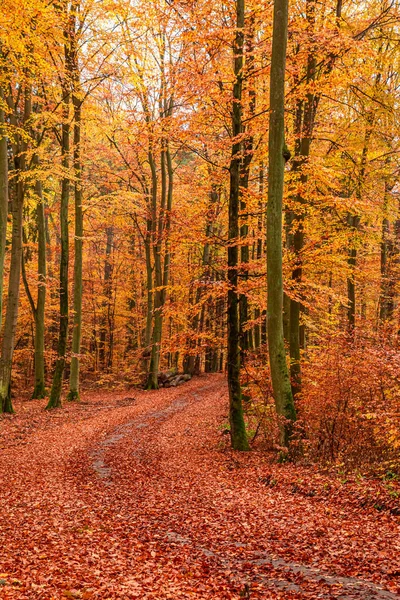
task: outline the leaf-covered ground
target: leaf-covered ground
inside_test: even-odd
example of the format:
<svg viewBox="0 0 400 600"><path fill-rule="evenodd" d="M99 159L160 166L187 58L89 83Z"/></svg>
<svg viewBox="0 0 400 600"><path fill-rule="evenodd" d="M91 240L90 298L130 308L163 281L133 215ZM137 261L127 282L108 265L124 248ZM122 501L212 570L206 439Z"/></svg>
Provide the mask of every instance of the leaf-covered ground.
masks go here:
<svg viewBox="0 0 400 600"><path fill-rule="evenodd" d="M17 415L2 418L0 441L1 480L0 535L0 597L10 599L155 599L323 598L396 599L400 592L400 531L396 487L366 480L345 482L319 474L317 470L290 465L274 465L264 453L232 454L223 431L227 409L226 384L221 376L199 377L181 387L155 392L111 393L85 396L83 403L47 413L42 402L17 403Z"/></svg>

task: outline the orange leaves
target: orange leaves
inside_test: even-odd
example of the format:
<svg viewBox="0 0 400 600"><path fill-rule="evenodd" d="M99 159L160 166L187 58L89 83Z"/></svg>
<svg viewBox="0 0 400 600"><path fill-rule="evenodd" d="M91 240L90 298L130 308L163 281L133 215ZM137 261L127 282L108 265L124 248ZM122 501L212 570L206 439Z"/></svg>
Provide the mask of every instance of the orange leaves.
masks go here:
<svg viewBox="0 0 400 600"><path fill-rule="evenodd" d="M55 599L98 600L143 599L238 600L246 597L262 600L313 598L345 592L360 600L368 595L391 599L399 590L396 582L398 531L395 509L398 485L395 479L382 481L320 473L314 468L291 465L278 465L258 450L244 455L230 452L217 426L226 420L227 390L222 376L196 378L181 388L148 393L135 391L136 404L120 405L125 394L85 395L83 403L50 414L41 409L43 402L28 403L25 416L20 409L17 416L2 419L2 425L8 432L12 424L17 440L21 435L28 445L17 445L10 435L1 456L0 540L2 544L0 595L8 600ZM98 477L93 451L100 451L107 469L106 477ZM35 427L27 430L26 424L34 421Z"/></svg>

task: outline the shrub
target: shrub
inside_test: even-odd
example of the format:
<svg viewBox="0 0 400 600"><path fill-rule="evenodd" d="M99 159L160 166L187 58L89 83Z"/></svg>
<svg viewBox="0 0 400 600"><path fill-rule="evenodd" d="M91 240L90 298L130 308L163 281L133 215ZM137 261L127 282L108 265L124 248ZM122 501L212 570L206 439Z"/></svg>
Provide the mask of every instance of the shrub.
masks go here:
<svg viewBox="0 0 400 600"><path fill-rule="evenodd" d="M303 368L303 392L298 404L299 417L305 433L304 448L305 454L312 460L343 463L347 468L367 467L380 470L400 470L400 352L385 341L360 336L352 340L342 334L322 341L320 345L308 351L308 359Z"/></svg>

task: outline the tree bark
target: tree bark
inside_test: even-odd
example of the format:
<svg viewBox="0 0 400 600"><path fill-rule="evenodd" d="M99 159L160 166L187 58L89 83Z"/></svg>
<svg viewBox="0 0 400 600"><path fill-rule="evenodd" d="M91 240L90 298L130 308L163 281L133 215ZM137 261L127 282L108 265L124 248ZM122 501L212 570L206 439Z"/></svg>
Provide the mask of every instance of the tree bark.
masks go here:
<svg viewBox="0 0 400 600"><path fill-rule="evenodd" d="M35 385L32 398L39 399L44 398L46 393L45 384L45 361L44 357L45 337L45 316L46 294L47 276L46 253L46 226L44 204L42 189L42 183L37 176L35 187L35 192L37 200L37 205L36 209L37 213L38 247L38 279L37 302L34 314L35 324ZM37 155L35 155L35 164L39 163Z"/></svg>
<svg viewBox="0 0 400 600"><path fill-rule="evenodd" d="M297 101L295 115L295 155L291 169L300 183L302 190L306 187L308 182L307 163L309 159L313 132L315 123L315 117L320 98L314 91L312 85L316 76L316 62L315 49L312 44L315 31L315 14L316 4L315 0L307 0L306 7L307 32L308 42L312 46L308 49L306 72L307 94L305 100L301 99ZM301 391L301 374L300 353L302 346L301 318L302 306L301 301L297 298L292 298L289 303L285 300L285 316L287 320L288 336L290 352L290 370L293 394L295 395ZM303 192L296 194L297 208L288 216L288 228L295 231L288 233L289 246L294 253L295 264L292 273L292 279L298 289L301 284L303 278L302 251L304 244L304 223L306 202Z"/></svg>
<svg viewBox="0 0 400 600"><path fill-rule="evenodd" d="M360 227L361 219L359 215L355 215L349 214L347 220L349 226L351 231L351 238L348 251L348 258L349 274L347 278L348 304L347 314L348 316L348 330L350 335L353 335L356 324L356 272L358 249L357 251L358 242L357 238ZM364 143L361 158L356 190L357 199L361 201L365 181L369 147L370 142L373 130L373 126L376 115L372 112L367 116L366 123L366 129Z"/></svg>
<svg viewBox="0 0 400 600"><path fill-rule="evenodd" d="M191 303L198 307L204 296L207 288L207 284L203 284L204 280L209 281L211 277L210 264L211 250L210 243L210 239L214 231L214 223L218 209L219 193L216 185L212 184L209 194L209 204L207 214L205 233L206 240L203 247L201 262L203 269L200 277L201 281L198 286L193 300L191 298ZM198 336L201 332L203 306L191 317L191 329L194 339L190 340L189 352L184 359L184 372L192 375L200 373L201 351Z"/></svg>
<svg viewBox="0 0 400 600"><path fill-rule="evenodd" d="M264 230L265 222L265 203L263 199L264 191L264 163L260 161L259 168L259 175L258 179L259 183L259 194L260 198L258 204L259 213L257 227L257 233L256 256L257 260L261 260L263 253L263 237L265 234ZM255 317L256 323L254 327L254 343L255 349L259 349L261 345L261 312L259 307L257 306L255 310Z"/></svg>
<svg viewBox="0 0 400 600"><path fill-rule="evenodd" d="M242 215L242 224L240 228L240 236L242 240L240 253L241 263L241 277L242 281L245 286L249 276L249 272L248 267L250 254L248 240L248 217L244 214L247 209L247 199L246 194L249 186L249 182L251 162L253 158L253 147L254 143L253 136L247 132L243 142L243 156L241 161L240 180L240 208ZM248 31L245 41L246 60L245 75L248 86L249 105L248 110L250 120L254 117L256 106L256 96L254 86L254 14L251 14L249 21ZM246 288L240 295L239 300L239 315L241 346L241 361L245 362L246 352L253 349L253 330L247 326L249 315L249 306Z"/></svg>
<svg viewBox="0 0 400 600"><path fill-rule="evenodd" d="M6 240L8 211L8 162L7 139L5 124L5 114L0 105L0 331L2 324L4 277L4 268L6 249ZM0 85L0 102L4 102L4 96L3 89Z"/></svg>
<svg viewBox="0 0 400 600"><path fill-rule="evenodd" d="M73 153L74 171L75 227L74 248L75 246L74 267L74 302L73 306L74 314L73 324L72 349L70 379L70 390L67 399L71 401L80 399L79 388L79 378L82 324L82 297L83 289L82 272L83 250L83 219L82 196L82 176L81 153L81 101L78 93L80 90L77 57L75 48L74 59L74 92L72 96L72 101L74 112L74 129L73 136L74 148Z"/></svg>
<svg viewBox="0 0 400 600"><path fill-rule="evenodd" d="M239 302L237 287L238 279L239 252L238 254L240 185L241 143L240 136L242 132L242 95L243 73L244 18L245 4L244 0L236 0L236 32L233 49L234 55L234 70L235 80L233 88L233 103L231 112L233 140L230 167L229 219L228 242L228 281L227 312L227 325L228 329L227 346L230 432L232 449L245 450L249 448L243 414L242 393L240 379L240 370L241 366L240 355Z"/></svg>
<svg viewBox="0 0 400 600"><path fill-rule="evenodd" d="M104 300L102 304L103 308L103 313L101 317L101 321L99 345L99 365L103 370L107 370L108 366L107 355L110 356L110 347L108 354L106 350L107 342L107 332L109 336L109 347L111 344L111 332L109 316L110 312L112 293L113 262L112 257L114 238L114 226L110 226L106 228L106 253L104 267L104 282L103 286Z"/></svg>
<svg viewBox="0 0 400 600"><path fill-rule="evenodd" d="M63 114L61 147L63 174L61 186L60 215L61 241L60 271L59 280L60 284L59 293L59 333L57 353L57 358L49 401L46 408L49 409L61 406L61 397L63 377L66 361L66 354L68 334L69 313L68 298L69 293L68 284L69 244L68 219L70 184L69 170L70 164L70 125L69 121L70 113L70 82L64 79L63 90ZM65 41L65 60L67 65L70 60L68 41Z"/></svg>
<svg viewBox="0 0 400 600"><path fill-rule="evenodd" d="M1 350L0 369L0 411L8 413L14 413L11 398L11 376L15 337L18 316L21 268L23 243L22 238L23 209L24 197L24 183L19 179L16 186L16 196L12 204L12 217L13 221L12 228L12 236L11 257L9 281L6 313ZM19 161L21 170L23 167L24 159Z"/></svg>
<svg viewBox="0 0 400 600"><path fill-rule="evenodd" d="M12 203L12 234L11 255L7 305L1 349L0 368L0 411L13 414L13 408L11 398L11 384L12 366L15 338L18 316L23 243L23 210L25 191L25 187L23 175L26 169L26 154L28 147L28 142L25 136L16 133L13 145L14 165L17 176L15 197ZM24 91L23 127L27 124L32 113L31 87L27 84ZM12 98L7 99L13 111L12 117L13 126L17 127L17 108L14 104Z"/></svg>
<svg viewBox="0 0 400 600"><path fill-rule="evenodd" d="M293 421L296 419L296 414L287 364L283 334L283 323L282 319L283 307L282 241L282 216L284 173L285 162L288 157L284 139L285 72L288 22L288 0L274 0L273 34L270 85L269 159L267 222L267 273L268 295L267 299L269 356L273 391L277 413L281 417L280 430L280 444L286 448L289 444Z"/></svg>
<svg viewBox="0 0 400 600"><path fill-rule="evenodd" d="M157 177L156 166L152 150L150 149L148 155L151 172L151 178L152 182L150 211L151 217L151 242L153 250L153 264L155 289L152 293L153 299L153 314L152 325L151 348L149 371L146 386L147 390L158 389L158 373L160 353L161 329L160 315L161 305L161 299L162 273L161 260L157 230ZM153 278L152 280L152 288L153 286Z"/></svg>
<svg viewBox="0 0 400 600"><path fill-rule="evenodd" d="M391 224L387 213L388 197L392 187L385 180L384 215L382 221L381 246L381 257L380 266L381 278L380 291L379 314L380 322L390 321L393 317L395 305L395 293L396 283L394 267L397 267L399 248L398 244L399 240L400 223L397 219L394 224Z"/></svg>

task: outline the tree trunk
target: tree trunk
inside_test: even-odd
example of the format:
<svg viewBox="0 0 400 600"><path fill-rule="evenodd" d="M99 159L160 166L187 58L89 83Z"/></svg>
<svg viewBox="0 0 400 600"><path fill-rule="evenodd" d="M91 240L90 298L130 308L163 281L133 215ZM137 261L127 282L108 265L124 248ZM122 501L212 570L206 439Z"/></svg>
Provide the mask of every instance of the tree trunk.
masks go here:
<svg viewBox="0 0 400 600"><path fill-rule="evenodd" d="M74 173L75 181L74 185L75 207L75 233L74 244L75 248L74 265L74 303L73 307L74 311L71 366L70 377L70 390L67 399L71 401L80 399L79 390L79 377L80 361L82 318L82 295L83 289L82 274L83 228L82 189L81 141L81 101L75 92L79 89L79 82L76 64L75 69L75 88L72 100L74 111Z"/></svg>
<svg viewBox="0 0 400 600"><path fill-rule="evenodd" d="M107 370L107 354L106 350L107 340L107 331L109 335L109 344L111 344L111 330L108 316L110 312L111 299L112 293L112 282L113 268L112 257L114 234L114 226L110 226L106 228L106 256L104 266L104 283L103 288L104 292L103 311L101 318L101 323L99 345L99 365L103 370Z"/></svg>
<svg viewBox="0 0 400 600"><path fill-rule="evenodd" d="M152 274L151 251L151 223L148 219L147 226L146 236L144 241L145 247L146 271L147 304L146 305L146 326L144 340L143 367L144 372L148 375L149 367L149 358L151 354L151 340L152 330L153 308L153 291Z"/></svg>
<svg viewBox="0 0 400 600"><path fill-rule="evenodd" d="M347 279L348 301L348 330L350 335L353 335L356 324L356 285L357 249L358 244L357 237L360 226L361 219L359 215L355 215L349 214L347 219L351 232L351 239L348 251L348 258L349 274ZM372 112L367 115L366 124L366 129L364 143L361 157L359 174L357 182L356 193L358 200L361 200L365 181L369 147L370 142L373 130L373 126L375 119L375 114Z"/></svg>
<svg viewBox="0 0 400 600"><path fill-rule="evenodd" d="M256 257L260 262L263 252L263 236L265 235L264 230L265 204L263 199L264 191L264 163L260 161L259 168L259 196L258 209L259 211L257 227L257 232ZM254 327L254 343L255 349L259 349L261 345L261 312L259 307L257 306L255 310L255 316L256 323Z"/></svg>
<svg viewBox="0 0 400 600"><path fill-rule="evenodd" d="M0 331L2 323L3 301L4 275L4 268L6 248L7 218L8 220L8 162L7 139L5 124L5 115L4 111L0 106ZM2 87L0 85L0 101L4 102L4 95Z"/></svg>
<svg viewBox="0 0 400 600"><path fill-rule="evenodd" d="M283 305L282 242L282 216L284 173L285 161L288 156L284 141L284 102L286 53L288 21L288 0L275 0L274 6L273 34L270 85L269 160L267 223L267 272L268 294L267 300L268 312L268 334L269 356L273 391L277 413L282 419L280 426L280 441L282 446L287 446L291 436L292 423L296 418L296 414L287 364L283 334L283 322L282 317Z"/></svg>
<svg viewBox="0 0 400 600"><path fill-rule="evenodd" d="M252 134L247 133L243 142L243 156L241 161L240 180L240 208L243 222L240 228L240 236L243 240L241 246L240 254L241 260L241 275L242 281L245 287L248 280L249 274L248 266L250 253L249 252L248 235L249 231L248 222L248 218L245 214L247 207L247 199L246 194L248 189L251 163L253 156L253 147L254 143ZM248 87L249 103L248 114L249 112L249 119L253 119L256 108L256 97L254 85L254 13L250 16L249 23L249 31L245 41L246 51L246 57L245 76ZM247 350L253 350L253 330L247 326L249 318L249 311L247 289L244 289L239 298L239 314L241 349L241 361L244 362Z"/></svg>
<svg viewBox="0 0 400 600"><path fill-rule="evenodd" d="M348 251L348 258L347 260L350 272L347 281L347 289L348 305L347 309L348 327L349 332L351 335L354 331L356 323L356 304L355 271L357 263L357 250L353 242L353 246ZM357 215L348 215L348 224L352 231L352 237L354 237L359 229L360 219Z"/></svg>
<svg viewBox="0 0 400 600"><path fill-rule="evenodd" d="M63 111L62 134L61 148L63 172L60 207L61 249L59 283L60 281L59 296L59 333L57 353L57 358L49 401L46 408L49 409L61 406L61 397L63 377L66 361L66 354L68 334L69 311L68 300L68 274L69 252L68 214L70 183L69 173L70 160L69 156L70 150L70 125L69 121L70 111L70 96L69 83L64 81L63 90ZM65 58L67 64L70 60L69 51L66 44L65 49Z"/></svg>
<svg viewBox="0 0 400 600"><path fill-rule="evenodd" d="M383 323L392 319L394 310L395 288L395 274L392 270L397 257L398 249L397 245L398 221L392 226L394 230L392 234L391 229L391 225L387 214L388 210L388 198L391 188L386 180L385 183L384 214L382 222L381 245L381 258L380 265L381 279L380 292L379 315L380 322Z"/></svg>
<svg viewBox="0 0 400 600"><path fill-rule="evenodd" d="M297 101L295 115L295 156L293 161L292 170L299 182L302 190L306 188L308 182L307 163L309 159L313 132L315 123L315 117L320 98L315 92L312 86L316 76L316 64L315 49L313 45L308 52L306 70L306 80L308 89L305 101L301 99ZM298 298L292 298L289 303L285 300L285 317L287 324L290 353L290 369L293 395L295 395L301 391L301 376L300 351L302 347L301 317L302 305ZM292 272L292 278L299 292L303 277L302 252L304 245L304 224L306 200L304 198L304 191L296 194L297 208L289 215L288 224L290 230L294 229L294 233L288 232L288 238L290 247L294 253L295 263ZM315 31L315 18L316 0L307 0L306 5L307 34L308 42L312 44Z"/></svg>
<svg viewBox="0 0 400 600"><path fill-rule="evenodd" d="M209 195L209 204L208 208L205 234L206 240L203 247L201 263L203 270L201 274L201 280L210 280L210 262L211 252L209 239L213 235L214 229L214 224L217 204L219 199L219 194L216 185L213 183ZM201 355L199 345L198 335L201 331L202 320L201 315L204 308L199 308L191 319L191 329L195 338L190 341L190 348L191 352L184 357L184 372L192 375L200 373L200 369ZM195 297L191 302L198 306L206 292L207 286L202 283L197 286ZM197 348L196 354L191 353Z"/></svg>
<svg viewBox="0 0 400 600"><path fill-rule="evenodd" d="M233 141L230 168L229 219L228 242L228 273L227 322L228 329L227 344L229 401L230 436L232 448L238 450L248 450L248 443L243 414L242 393L240 379L240 339L239 316L239 303L237 287L238 279L238 266L239 210L241 147L240 135L242 131L242 101L244 22L244 15L245 5L244 0L236 0L236 32L233 50L234 54L234 66L235 82L233 88L233 103L231 112Z"/></svg>
<svg viewBox="0 0 400 600"><path fill-rule="evenodd" d="M15 337L18 315L19 302L20 280L23 243L22 234L24 192L24 186L22 178L16 183L16 196L13 202L12 211L13 224L12 225L12 240L9 282L6 313L1 350L0 369L0 411L8 413L13 413L11 397L11 376ZM24 170L23 169L24 158L19 159L20 171Z"/></svg>
<svg viewBox="0 0 400 600"><path fill-rule="evenodd" d="M154 287L156 288L153 292L153 314L150 361L149 370L146 387L147 390L158 389L158 375L160 354L161 332L162 323L161 320L161 296L162 276L161 254L160 239L160 230L157 231L157 178L156 165L152 151L150 149L148 155L151 172L152 183L151 196L151 205L150 209L151 215L151 229L152 237L151 241L153 250ZM165 165L162 165L162 170L163 178L165 175ZM164 191L165 187L162 191L162 197ZM158 227L160 226L160 221Z"/></svg>
<svg viewBox="0 0 400 600"><path fill-rule="evenodd" d="M45 336L45 315L46 293L47 278L46 267L46 226L44 204L42 189L42 183L37 177L35 188L35 192L37 199L37 209L38 251L38 284L36 309L34 314L35 322L35 385L32 398L37 399L41 399L45 397L45 362L44 358ZM38 164L38 159L36 154L34 163Z"/></svg>
<svg viewBox="0 0 400 600"><path fill-rule="evenodd" d="M13 146L14 163L17 176L15 197L12 203L12 242L7 305L1 349L0 370L0 411L9 413L13 412L11 397L11 381L15 336L18 316L20 284L23 244L23 211L25 188L23 176L26 168L26 154L28 147L28 142L25 136L16 134ZM24 91L24 101L23 126L27 123L31 115L32 104L31 99L31 90L28 84ZM12 124L17 127L17 110L11 97L8 102L12 109Z"/></svg>

